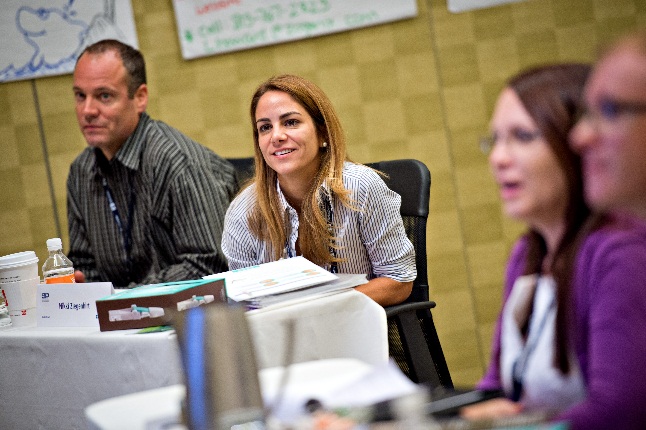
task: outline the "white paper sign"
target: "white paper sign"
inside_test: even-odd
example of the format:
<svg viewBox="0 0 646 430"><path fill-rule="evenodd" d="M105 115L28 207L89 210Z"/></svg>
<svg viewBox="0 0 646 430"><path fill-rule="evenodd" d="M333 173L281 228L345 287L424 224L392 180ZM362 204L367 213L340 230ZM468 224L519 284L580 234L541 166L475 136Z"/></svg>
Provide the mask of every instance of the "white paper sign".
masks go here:
<svg viewBox="0 0 646 430"><path fill-rule="evenodd" d="M114 290L111 282L98 282L93 283L51 284L40 284L38 288L37 305L37 326L42 327L99 327L96 304L96 300L113 294Z"/></svg>
<svg viewBox="0 0 646 430"><path fill-rule="evenodd" d="M312 37L414 17L417 13L417 4L416 0L261 0L173 0L183 58L189 59Z"/></svg>
<svg viewBox="0 0 646 430"><path fill-rule="evenodd" d="M510 3L514 3L519 2L525 0L447 0L447 6L448 10L453 13L458 13L478 9L482 9L500 5Z"/></svg>

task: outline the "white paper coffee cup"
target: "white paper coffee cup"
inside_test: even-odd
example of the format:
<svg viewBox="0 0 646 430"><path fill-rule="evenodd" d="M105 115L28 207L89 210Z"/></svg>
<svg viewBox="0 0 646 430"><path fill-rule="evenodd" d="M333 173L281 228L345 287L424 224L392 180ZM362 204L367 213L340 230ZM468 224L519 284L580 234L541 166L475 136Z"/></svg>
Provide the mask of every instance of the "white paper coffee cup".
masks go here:
<svg viewBox="0 0 646 430"><path fill-rule="evenodd" d="M36 307L37 299L37 291L40 280L40 277L33 278L21 281L8 283L0 282L0 287L2 290L2 294L5 299L7 307L9 311L27 309Z"/></svg>
<svg viewBox="0 0 646 430"><path fill-rule="evenodd" d="M11 254L0 257L0 283L7 283L28 280L39 277L38 266L38 258L34 251L26 251L22 252Z"/></svg>
<svg viewBox="0 0 646 430"><path fill-rule="evenodd" d="M36 314L37 316L36 308L30 308L15 310L9 310L9 314L12 323L12 327L18 327L31 326L36 325L37 319Z"/></svg>
<svg viewBox="0 0 646 430"><path fill-rule="evenodd" d="M12 324L11 319L6 308L4 308L4 312L0 310L0 330L3 329L12 327Z"/></svg>

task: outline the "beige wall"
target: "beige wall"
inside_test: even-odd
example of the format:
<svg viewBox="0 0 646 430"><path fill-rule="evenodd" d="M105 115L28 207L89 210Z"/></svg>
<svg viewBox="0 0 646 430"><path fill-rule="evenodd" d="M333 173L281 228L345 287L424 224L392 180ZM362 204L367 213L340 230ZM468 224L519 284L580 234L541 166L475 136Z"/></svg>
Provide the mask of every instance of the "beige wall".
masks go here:
<svg viewBox="0 0 646 430"><path fill-rule="evenodd" d="M499 306L503 267L510 245L522 227L503 218L485 158L477 149L477 137L486 131L491 108L505 78L529 65L563 60L592 61L597 45L635 26L646 27L646 0L533 0L469 13L449 14L445 0L418 0L419 16L413 19L302 41L188 61L181 58L171 0L132 0L140 47L147 60L151 98L148 111L155 118L166 121L227 158L252 155L251 131L247 113L249 98L256 85L275 73L296 73L313 80L327 92L339 112L349 138L350 157L360 162L400 158L420 158L432 171L431 212L428 227L428 251L431 298L437 302L436 324L455 383L472 384L482 375L488 359L489 341ZM46 255L45 240L58 234L46 170L50 166L62 240L67 244L65 182L69 165L85 145L74 118L71 75L0 84L0 255L34 249L43 264ZM48 164L41 143L32 86L36 92L42 114Z"/></svg>

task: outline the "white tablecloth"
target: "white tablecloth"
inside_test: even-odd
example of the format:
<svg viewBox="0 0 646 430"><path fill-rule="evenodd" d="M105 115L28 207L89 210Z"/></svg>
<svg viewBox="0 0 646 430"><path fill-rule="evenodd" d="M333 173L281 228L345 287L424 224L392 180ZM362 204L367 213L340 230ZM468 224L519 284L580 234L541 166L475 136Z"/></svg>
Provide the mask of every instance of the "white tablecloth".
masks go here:
<svg viewBox="0 0 646 430"><path fill-rule="evenodd" d="M283 366L287 330L286 325L289 320L295 320L295 352L293 362L300 362L331 358L355 358L376 366L388 361L387 322L384 309L365 295L354 290L348 290L343 292L284 305L275 305L269 308L256 310L247 313L255 346L259 368Z"/></svg>
<svg viewBox="0 0 646 430"><path fill-rule="evenodd" d="M0 429L86 429L87 425L83 413L85 407L101 400L145 390L168 386L183 382L179 353L174 332L168 332L137 335L132 331L99 332L98 329L25 327L0 330ZM285 320L296 320L296 344L295 363L322 358L355 358L371 364L387 362L387 334L385 311L365 295L352 290L341 293L249 312L248 317L260 368L282 365Z"/></svg>
<svg viewBox="0 0 646 430"><path fill-rule="evenodd" d="M134 336L133 331L101 332L97 329L25 327L0 331L0 429L77 429L86 428L82 413L84 407L94 402L111 397L180 383L183 381L175 337L167 332Z"/></svg>

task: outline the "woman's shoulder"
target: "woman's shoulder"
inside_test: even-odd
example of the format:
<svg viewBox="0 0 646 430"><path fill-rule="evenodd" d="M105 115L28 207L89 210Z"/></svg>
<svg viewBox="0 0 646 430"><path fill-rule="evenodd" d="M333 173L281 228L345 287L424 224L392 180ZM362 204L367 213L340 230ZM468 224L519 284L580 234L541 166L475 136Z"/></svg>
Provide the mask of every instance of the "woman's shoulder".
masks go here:
<svg viewBox="0 0 646 430"><path fill-rule="evenodd" d="M587 235L582 246L582 250L592 251L597 250L619 248L626 246L636 246L646 250L646 222L628 215L618 214L614 214L606 217L605 221L601 227L593 231Z"/></svg>
<svg viewBox="0 0 646 430"><path fill-rule="evenodd" d="M374 175L379 176L375 170L363 164L357 163L350 161L345 161L343 167L343 172L344 174L360 176L366 175L370 176Z"/></svg>
<svg viewBox="0 0 646 430"><path fill-rule="evenodd" d="M385 184L379 173L375 170L365 165L348 161L344 161L343 174L344 184L346 187L350 184L362 184L366 186L377 184Z"/></svg>
<svg viewBox="0 0 646 430"><path fill-rule="evenodd" d="M389 189L379 173L373 169L365 165L347 161L345 161L343 171L343 186L350 191L350 199L360 202L377 197L382 198L391 195L392 191Z"/></svg>
<svg viewBox="0 0 646 430"><path fill-rule="evenodd" d="M256 187L255 183L251 183L240 191L235 197L230 204L229 211L240 209L241 210L246 210L255 204L256 200L256 193L255 191Z"/></svg>
<svg viewBox="0 0 646 430"><path fill-rule="evenodd" d="M602 226L591 232L586 236L582 243L577 256L578 260L579 271L594 271L605 272L609 270L616 270L628 272L636 270L640 272L646 267L646 224L641 220L626 215L613 215L608 217Z"/></svg>

